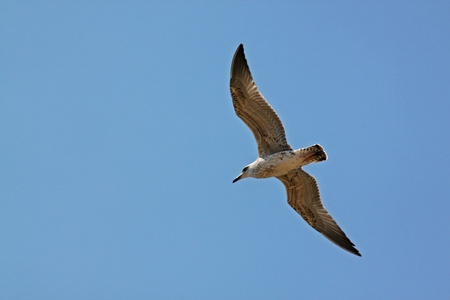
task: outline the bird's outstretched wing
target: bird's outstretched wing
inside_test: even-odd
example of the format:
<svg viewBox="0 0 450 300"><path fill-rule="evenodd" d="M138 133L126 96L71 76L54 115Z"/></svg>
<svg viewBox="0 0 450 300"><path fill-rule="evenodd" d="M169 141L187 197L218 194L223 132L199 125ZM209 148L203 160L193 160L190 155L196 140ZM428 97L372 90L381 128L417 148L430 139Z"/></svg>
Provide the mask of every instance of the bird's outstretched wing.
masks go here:
<svg viewBox="0 0 450 300"><path fill-rule="evenodd" d="M252 132L257 142L259 156L264 157L271 154L287 150L291 150L290 146L287 142L284 127L279 117L273 109L260 93L252 77L244 53L242 43L237 49L232 62L231 70L230 89L235 111L238 117L242 119Z"/></svg>
<svg viewBox="0 0 450 300"><path fill-rule="evenodd" d="M354 246L354 245L347 237L324 207L321 200L318 186L315 178L301 169L299 169L282 176L277 177L285 186L287 193L287 198L288 202L303 218L311 226L337 245L350 252L356 255L361 256L359 252Z"/></svg>

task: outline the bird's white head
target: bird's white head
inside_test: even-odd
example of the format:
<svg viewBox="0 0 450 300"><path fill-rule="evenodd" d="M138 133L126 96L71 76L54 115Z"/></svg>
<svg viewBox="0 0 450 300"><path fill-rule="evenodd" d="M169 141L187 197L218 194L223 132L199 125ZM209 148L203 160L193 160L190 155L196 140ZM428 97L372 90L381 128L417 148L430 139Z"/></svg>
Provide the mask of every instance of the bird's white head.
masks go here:
<svg viewBox="0 0 450 300"><path fill-rule="evenodd" d="M239 180L247 177L251 177L252 175L252 170L251 165L249 165L244 167L240 175L233 180L233 183L237 182Z"/></svg>

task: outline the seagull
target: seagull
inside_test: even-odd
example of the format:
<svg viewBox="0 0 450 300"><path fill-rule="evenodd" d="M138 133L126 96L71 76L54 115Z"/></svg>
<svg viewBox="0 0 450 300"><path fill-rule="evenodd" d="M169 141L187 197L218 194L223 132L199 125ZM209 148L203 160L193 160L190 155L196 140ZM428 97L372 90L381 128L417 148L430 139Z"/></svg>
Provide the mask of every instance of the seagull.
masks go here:
<svg viewBox="0 0 450 300"><path fill-rule="evenodd" d="M305 148L293 150L287 142L284 127L279 117L259 91L253 79L245 57L243 45L241 43L234 54L231 68L230 89L234 108L237 115L251 130L256 140L258 149L258 158L252 163L244 167L240 175L234 179L233 183L246 177L263 178L275 177L283 183L286 189L288 204L312 227L338 246L351 253L361 257L359 252L324 207L320 197L319 189L315 178L302 170L302 166L317 162L326 160L327 156L322 147L318 144Z"/></svg>

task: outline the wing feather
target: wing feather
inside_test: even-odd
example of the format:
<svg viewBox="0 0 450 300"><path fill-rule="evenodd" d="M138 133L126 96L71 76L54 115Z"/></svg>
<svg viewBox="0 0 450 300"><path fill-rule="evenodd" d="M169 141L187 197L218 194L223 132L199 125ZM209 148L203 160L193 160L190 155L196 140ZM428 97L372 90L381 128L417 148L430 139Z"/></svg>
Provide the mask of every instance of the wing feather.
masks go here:
<svg viewBox="0 0 450 300"><path fill-rule="evenodd" d="M306 222L323 235L337 245L346 250L356 255L361 256L359 252L324 207L321 200L318 186L315 178L301 169L299 169L279 177L277 177L285 186L287 193L288 202L303 218Z"/></svg>
<svg viewBox="0 0 450 300"><path fill-rule="evenodd" d="M258 152L260 157L264 157L271 154L287 150L291 150L290 146L287 142L284 128L280 119L276 113L259 91L252 77L245 57L242 43L236 51L233 60L231 70L230 89L236 114L251 130L256 140L258 147Z"/></svg>

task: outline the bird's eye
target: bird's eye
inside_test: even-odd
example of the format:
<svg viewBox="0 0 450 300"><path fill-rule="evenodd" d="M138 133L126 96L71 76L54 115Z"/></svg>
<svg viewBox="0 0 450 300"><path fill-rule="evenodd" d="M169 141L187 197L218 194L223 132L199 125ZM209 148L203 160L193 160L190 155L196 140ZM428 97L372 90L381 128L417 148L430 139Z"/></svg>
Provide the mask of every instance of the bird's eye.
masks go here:
<svg viewBox="0 0 450 300"><path fill-rule="evenodd" d="M247 171L249 167L247 166L243 168L242 172L246 172Z"/></svg>

